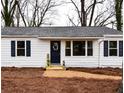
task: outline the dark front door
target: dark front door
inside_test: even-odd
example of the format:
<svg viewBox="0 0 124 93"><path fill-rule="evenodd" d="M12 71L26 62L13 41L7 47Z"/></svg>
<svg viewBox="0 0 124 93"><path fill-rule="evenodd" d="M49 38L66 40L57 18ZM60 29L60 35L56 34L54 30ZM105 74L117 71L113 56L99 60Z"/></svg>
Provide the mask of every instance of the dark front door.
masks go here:
<svg viewBox="0 0 124 93"><path fill-rule="evenodd" d="M60 62L60 41L51 41L51 63L54 64L59 64Z"/></svg>

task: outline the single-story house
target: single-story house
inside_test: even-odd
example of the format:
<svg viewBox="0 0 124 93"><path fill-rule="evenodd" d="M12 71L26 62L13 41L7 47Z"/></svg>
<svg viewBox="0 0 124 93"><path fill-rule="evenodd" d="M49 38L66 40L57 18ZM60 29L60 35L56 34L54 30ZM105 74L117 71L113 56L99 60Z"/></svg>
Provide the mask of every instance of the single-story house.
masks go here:
<svg viewBox="0 0 124 93"><path fill-rule="evenodd" d="M64 63L66 67L122 67L123 57L123 36L121 31L117 31L117 30L105 27L5 27L1 29L1 52L2 64L1 62L2 67L45 67L47 64L47 60L49 59L52 65L63 65L63 62Z"/></svg>

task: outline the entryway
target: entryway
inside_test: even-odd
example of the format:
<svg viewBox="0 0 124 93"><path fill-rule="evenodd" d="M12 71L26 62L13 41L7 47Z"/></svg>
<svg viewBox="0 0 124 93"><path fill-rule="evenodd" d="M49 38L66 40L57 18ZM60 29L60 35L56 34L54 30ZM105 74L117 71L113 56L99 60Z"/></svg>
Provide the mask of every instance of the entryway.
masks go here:
<svg viewBox="0 0 124 93"><path fill-rule="evenodd" d="M51 65L60 65L60 41L51 41L50 46L51 46L50 50L51 56Z"/></svg>

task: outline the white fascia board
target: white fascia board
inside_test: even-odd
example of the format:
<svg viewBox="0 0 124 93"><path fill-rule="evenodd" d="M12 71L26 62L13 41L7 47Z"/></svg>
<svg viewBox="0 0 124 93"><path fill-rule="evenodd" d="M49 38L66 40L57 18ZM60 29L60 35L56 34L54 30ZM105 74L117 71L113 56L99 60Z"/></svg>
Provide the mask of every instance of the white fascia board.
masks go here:
<svg viewBox="0 0 124 93"><path fill-rule="evenodd" d="M104 38L123 38L123 35L104 35Z"/></svg>
<svg viewBox="0 0 124 93"><path fill-rule="evenodd" d="M49 40L53 39L51 40L58 39L66 39L70 40L75 39L75 40L80 39L100 39L104 37L38 37L38 39L44 39Z"/></svg>
<svg viewBox="0 0 124 93"><path fill-rule="evenodd" d="M1 35L1 38L37 38L39 36L35 35Z"/></svg>

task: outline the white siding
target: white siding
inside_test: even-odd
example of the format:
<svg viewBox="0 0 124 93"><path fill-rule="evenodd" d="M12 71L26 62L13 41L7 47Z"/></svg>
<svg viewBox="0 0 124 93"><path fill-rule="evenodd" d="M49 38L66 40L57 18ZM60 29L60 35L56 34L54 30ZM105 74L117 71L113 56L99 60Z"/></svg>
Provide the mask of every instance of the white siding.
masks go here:
<svg viewBox="0 0 124 93"><path fill-rule="evenodd" d="M46 58L47 54L50 54L50 40L43 40L36 38L2 38L1 43L1 50L2 66L6 66L11 67L11 66L20 67L45 67L46 65ZM121 67L122 65L122 57L104 57L103 54L103 39L100 40L93 40L93 56L73 56L72 53L72 49L71 52L71 56L65 56L65 41L67 40L61 40L61 65L64 60L67 67ZM31 42L31 57L11 57L11 40L30 40ZM108 40L122 40L122 38L105 38ZM100 47L100 53L99 51L99 43L101 40ZM73 41L72 39L71 43ZM99 55L100 54L100 57Z"/></svg>
<svg viewBox="0 0 124 93"><path fill-rule="evenodd" d="M1 43L1 53L2 51L1 55L2 55L1 59L2 63L1 65L4 66L8 66L23 67L45 67L46 65L46 56L48 52L49 54L50 48L50 44L48 40L40 40L36 38L2 38ZM31 42L31 57L18 57L20 56L16 57L11 57L11 40L30 40Z"/></svg>
<svg viewBox="0 0 124 93"><path fill-rule="evenodd" d="M102 41L100 44L100 67L118 67L122 68L123 58L123 57L116 56L112 56L104 57L103 52L103 50L104 46ZM117 41L122 40L122 38L106 38L104 40L112 41L116 41L119 42ZM119 46L117 45L118 50L119 48Z"/></svg>
<svg viewBox="0 0 124 93"><path fill-rule="evenodd" d="M114 57L110 56L106 57L104 57L103 52L104 51L103 48L103 43L104 39L100 39L102 40L93 40L93 56L73 56L72 54L72 50L71 52L71 56L65 56L65 41L67 40L60 42L62 43L61 47L62 47L61 53L62 57L61 60L62 58L61 62L64 60L67 67L120 67L120 68L122 67L123 57L116 56ZM106 40L116 40L118 41L123 39L121 38L106 38Z"/></svg>

